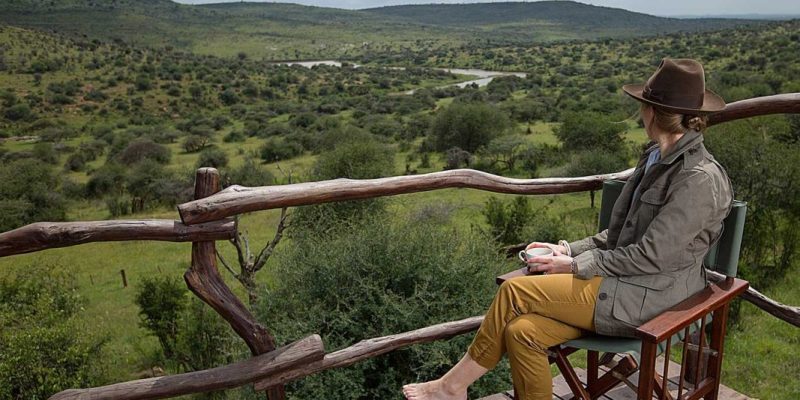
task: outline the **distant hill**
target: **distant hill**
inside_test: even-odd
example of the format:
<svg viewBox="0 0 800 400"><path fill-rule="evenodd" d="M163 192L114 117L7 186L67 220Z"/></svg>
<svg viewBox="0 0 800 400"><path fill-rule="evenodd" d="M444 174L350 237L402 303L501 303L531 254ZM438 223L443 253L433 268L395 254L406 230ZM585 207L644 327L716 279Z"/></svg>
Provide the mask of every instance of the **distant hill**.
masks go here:
<svg viewBox="0 0 800 400"><path fill-rule="evenodd" d="M585 40L641 36L680 31L712 30L754 22L731 19L687 19L663 18L617 9L565 1L406 6L387 7L357 11L279 3L229 3L191 6L175 3L169 0L5 0L0 3L0 23L74 35L91 39L118 40L139 45L176 47L197 53L230 56L244 53L249 56L274 60L279 59L356 58L375 49L404 51L448 45L477 44L525 44L564 40Z"/></svg>
<svg viewBox="0 0 800 400"><path fill-rule="evenodd" d="M741 25L748 22L740 19L705 18L683 19L659 17L617 8L595 6L571 1L539 1L533 2L480 3L468 4L437 4L392 6L368 9L363 11L390 17L397 17L418 23L437 25L492 28L505 31L513 27L523 36L535 35L535 32L525 32L526 28L541 28L547 30L568 32L573 31L586 33L594 32L603 36L614 37L636 36L681 31L697 31L724 28Z"/></svg>

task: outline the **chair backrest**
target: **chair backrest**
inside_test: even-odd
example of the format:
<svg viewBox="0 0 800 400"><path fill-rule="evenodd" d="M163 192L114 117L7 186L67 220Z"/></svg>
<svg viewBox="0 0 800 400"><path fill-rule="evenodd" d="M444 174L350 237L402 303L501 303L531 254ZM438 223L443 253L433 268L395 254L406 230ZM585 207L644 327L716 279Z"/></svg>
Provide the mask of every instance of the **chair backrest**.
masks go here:
<svg viewBox="0 0 800 400"><path fill-rule="evenodd" d="M746 202L734 200L731 211L723 222L723 234L709 250L704 260L705 267L730 277L735 277L737 273L740 251L747 208ZM613 207L622 190L625 182L617 180L609 180L604 182L603 187L601 205L597 230L602 231L608 227Z"/></svg>

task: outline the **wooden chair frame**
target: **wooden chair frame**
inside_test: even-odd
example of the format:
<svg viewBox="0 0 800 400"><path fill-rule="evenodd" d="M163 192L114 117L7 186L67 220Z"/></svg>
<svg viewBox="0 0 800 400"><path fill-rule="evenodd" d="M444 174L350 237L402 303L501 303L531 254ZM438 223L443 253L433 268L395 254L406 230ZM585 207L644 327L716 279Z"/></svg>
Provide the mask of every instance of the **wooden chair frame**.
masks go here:
<svg viewBox="0 0 800 400"><path fill-rule="evenodd" d="M615 387L638 370L639 374L637 396L639 400L652 399L654 390L658 399L672 399L668 389L669 363L665 361L662 373L656 372L656 359L659 354L659 344L664 345L664 357L669 360L673 336L683 331L683 354L677 400L716 399L719 390L726 326L730 302L749 287L748 282L737 278L729 278L711 285L639 327L636 331L637 338L641 340L641 356L638 365L632 356L625 357L600 376L599 352L590 350L587 354L587 379L586 386L580 381L567 356L581 349L565 346L556 346L549 349L551 363L556 364L576 398L585 400L596 399ZM706 332L710 320L709 338L706 342L706 335L700 335L700 344L689 343L691 326L700 320L700 332ZM526 275L525 268L497 277L498 284L508 279ZM696 365L687 364L689 349L704 357L694 357ZM687 375L690 380L696 383L692 389L684 392ZM688 374L689 370L693 371L693 376Z"/></svg>

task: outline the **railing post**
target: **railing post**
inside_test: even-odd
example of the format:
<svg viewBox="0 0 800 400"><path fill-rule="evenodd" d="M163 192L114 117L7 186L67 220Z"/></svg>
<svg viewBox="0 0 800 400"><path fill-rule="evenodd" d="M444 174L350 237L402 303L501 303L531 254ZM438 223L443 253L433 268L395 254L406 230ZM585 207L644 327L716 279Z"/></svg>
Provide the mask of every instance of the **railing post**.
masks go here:
<svg viewBox="0 0 800 400"><path fill-rule="evenodd" d="M229 323L234 330L247 344L252 354L257 355L269 352L276 348L274 339L267 329L258 323L250 312L245 306L232 292L221 277L217 268L215 242L211 241L192 242L192 260L191 265L184 275L184 279L192 292L209 305ZM206 198L220 190L220 174L215 168L201 168L196 171L194 199ZM282 400L286 397L283 386L268 388L267 393L270 400Z"/></svg>

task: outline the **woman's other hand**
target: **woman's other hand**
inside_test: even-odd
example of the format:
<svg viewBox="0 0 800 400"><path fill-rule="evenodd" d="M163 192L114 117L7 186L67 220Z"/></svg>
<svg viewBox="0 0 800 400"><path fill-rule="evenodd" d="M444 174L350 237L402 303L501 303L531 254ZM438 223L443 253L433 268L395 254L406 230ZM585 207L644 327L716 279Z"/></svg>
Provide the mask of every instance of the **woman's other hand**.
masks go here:
<svg viewBox="0 0 800 400"><path fill-rule="evenodd" d="M558 245L549 243L541 242L533 242L526 246L525 250L533 248L547 248L551 249L554 253L558 254L562 254L567 253L567 249L563 246Z"/></svg>
<svg viewBox="0 0 800 400"><path fill-rule="evenodd" d="M565 255L558 251L555 251L554 255L550 256L539 256L530 258L527 262L531 271L542 272L545 274L551 274L572 273L571 265L573 258L569 256ZM539 264L534 266L529 266L532 264Z"/></svg>

